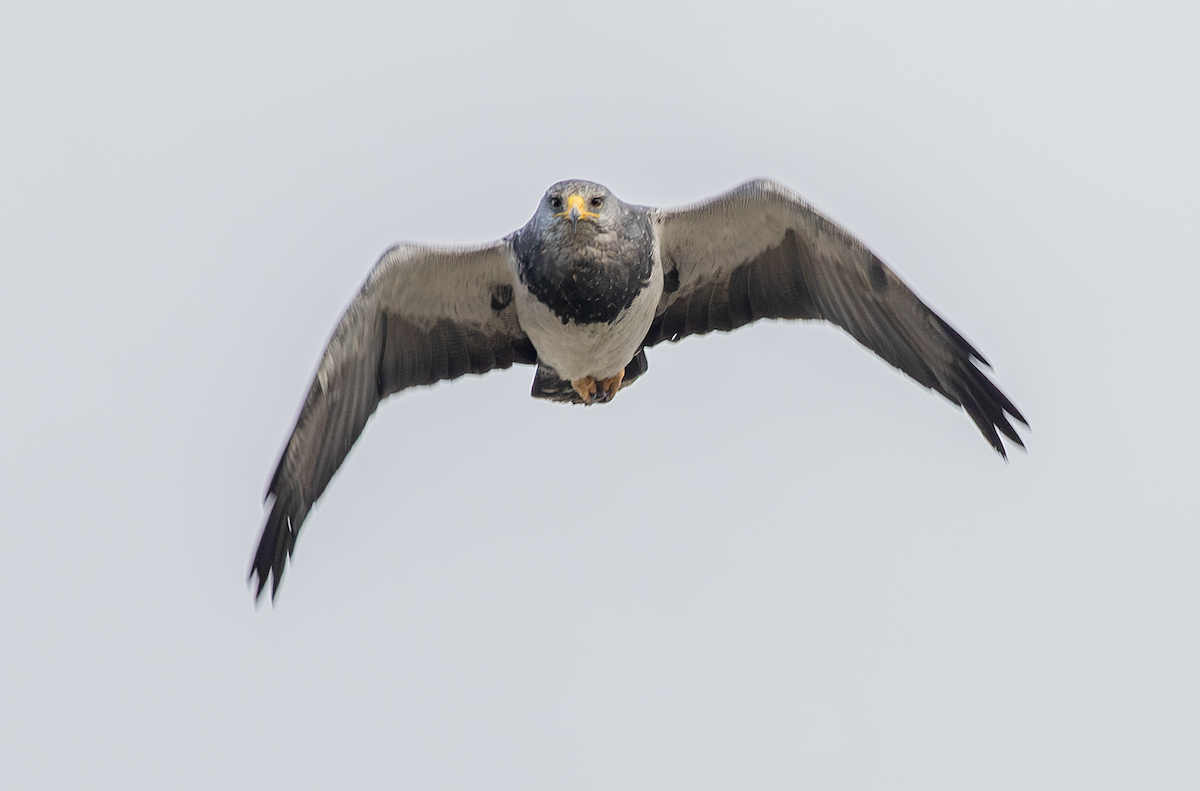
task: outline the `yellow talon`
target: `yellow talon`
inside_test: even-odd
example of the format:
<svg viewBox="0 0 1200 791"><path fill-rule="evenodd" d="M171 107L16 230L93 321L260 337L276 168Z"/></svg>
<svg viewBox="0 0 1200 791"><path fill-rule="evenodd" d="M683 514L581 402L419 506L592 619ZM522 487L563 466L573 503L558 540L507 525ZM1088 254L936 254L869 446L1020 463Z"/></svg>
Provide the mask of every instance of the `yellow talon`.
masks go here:
<svg viewBox="0 0 1200 791"><path fill-rule="evenodd" d="M624 368L615 375L598 382L592 375L571 381L572 386L582 399L584 404L605 403L611 401L620 387L623 380Z"/></svg>
<svg viewBox="0 0 1200 791"><path fill-rule="evenodd" d="M589 405L593 403L596 396L597 384L595 379L589 375L571 382L572 386L582 399L585 404Z"/></svg>
<svg viewBox="0 0 1200 791"><path fill-rule="evenodd" d="M621 385L624 373L624 368L615 375L599 383L598 390L602 392L601 398L603 402L611 401L615 396Z"/></svg>

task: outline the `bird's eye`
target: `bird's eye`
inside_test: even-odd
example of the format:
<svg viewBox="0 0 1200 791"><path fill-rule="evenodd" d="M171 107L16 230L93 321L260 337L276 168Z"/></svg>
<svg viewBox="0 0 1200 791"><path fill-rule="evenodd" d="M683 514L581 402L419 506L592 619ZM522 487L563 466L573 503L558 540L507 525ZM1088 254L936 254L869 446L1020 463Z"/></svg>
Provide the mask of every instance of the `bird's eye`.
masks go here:
<svg viewBox="0 0 1200 791"><path fill-rule="evenodd" d="M603 203L603 198L599 197L595 197L591 199L590 203L593 208L600 208Z"/></svg>
<svg viewBox="0 0 1200 791"><path fill-rule="evenodd" d="M563 204L562 200L559 196L555 196L550 198L549 202L551 207L556 210L561 209Z"/></svg>

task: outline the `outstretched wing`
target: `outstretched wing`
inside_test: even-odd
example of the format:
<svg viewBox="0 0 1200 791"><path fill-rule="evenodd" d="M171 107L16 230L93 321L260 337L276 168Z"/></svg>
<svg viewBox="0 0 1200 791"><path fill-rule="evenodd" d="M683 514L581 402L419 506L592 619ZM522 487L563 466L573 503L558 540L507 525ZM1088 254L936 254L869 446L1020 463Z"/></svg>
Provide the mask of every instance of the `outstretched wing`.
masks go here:
<svg viewBox="0 0 1200 791"><path fill-rule="evenodd" d="M656 212L655 226L664 270L664 293L644 345L720 330L731 330L761 318L822 319L835 323L876 354L917 381L964 408L997 453L1007 456L999 432L1023 448L1023 443L1005 413L1028 426L1016 407L975 364L989 365L979 352L928 307L863 244L780 184L759 179L698 205Z"/></svg>
<svg viewBox="0 0 1200 791"><path fill-rule="evenodd" d="M536 360L536 353L519 325L514 302L510 243L506 240L475 249L440 249L401 244L385 252L340 320L325 351L293 431L268 488L268 498L274 497L248 577L258 577L256 599L273 574L272 597L278 588L285 564L303 522L382 399L403 389Z"/></svg>

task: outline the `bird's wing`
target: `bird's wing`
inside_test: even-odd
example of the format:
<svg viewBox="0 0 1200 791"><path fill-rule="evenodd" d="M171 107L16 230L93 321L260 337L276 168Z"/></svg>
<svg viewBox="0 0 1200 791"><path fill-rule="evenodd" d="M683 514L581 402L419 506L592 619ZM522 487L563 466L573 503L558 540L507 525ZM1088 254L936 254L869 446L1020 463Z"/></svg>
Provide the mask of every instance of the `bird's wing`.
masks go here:
<svg viewBox="0 0 1200 791"><path fill-rule="evenodd" d="M730 330L762 318L824 319L840 326L867 348L917 381L963 407L998 454L1007 455L998 432L1024 447L1007 415L1028 425L1014 405L975 364L990 365L967 341L927 306L863 244L780 184L759 179L707 201L675 210L653 210L664 274L664 293L644 345L720 330Z"/></svg>
<svg viewBox="0 0 1200 791"><path fill-rule="evenodd" d="M273 573L272 595L277 590L287 557L291 554L299 528L382 399L403 389L522 363L536 363L536 353L519 324L514 302L510 243L503 241L473 249L442 249L400 244L384 253L339 322L324 353L292 433L268 488L267 497L274 497L249 575L258 577L258 597Z"/></svg>

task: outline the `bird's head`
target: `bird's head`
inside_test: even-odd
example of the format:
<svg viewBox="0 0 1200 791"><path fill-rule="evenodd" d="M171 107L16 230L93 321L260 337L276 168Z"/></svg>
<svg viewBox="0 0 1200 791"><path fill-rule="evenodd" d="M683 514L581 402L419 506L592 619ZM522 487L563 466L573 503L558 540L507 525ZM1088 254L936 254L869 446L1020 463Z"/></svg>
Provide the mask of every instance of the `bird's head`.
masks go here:
<svg viewBox="0 0 1200 791"><path fill-rule="evenodd" d="M548 229L557 225L562 229L569 225L572 234L583 232L589 237L602 230L611 222L619 203L604 186L591 182L575 180L556 183L548 189L538 210L543 227Z"/></svg>

